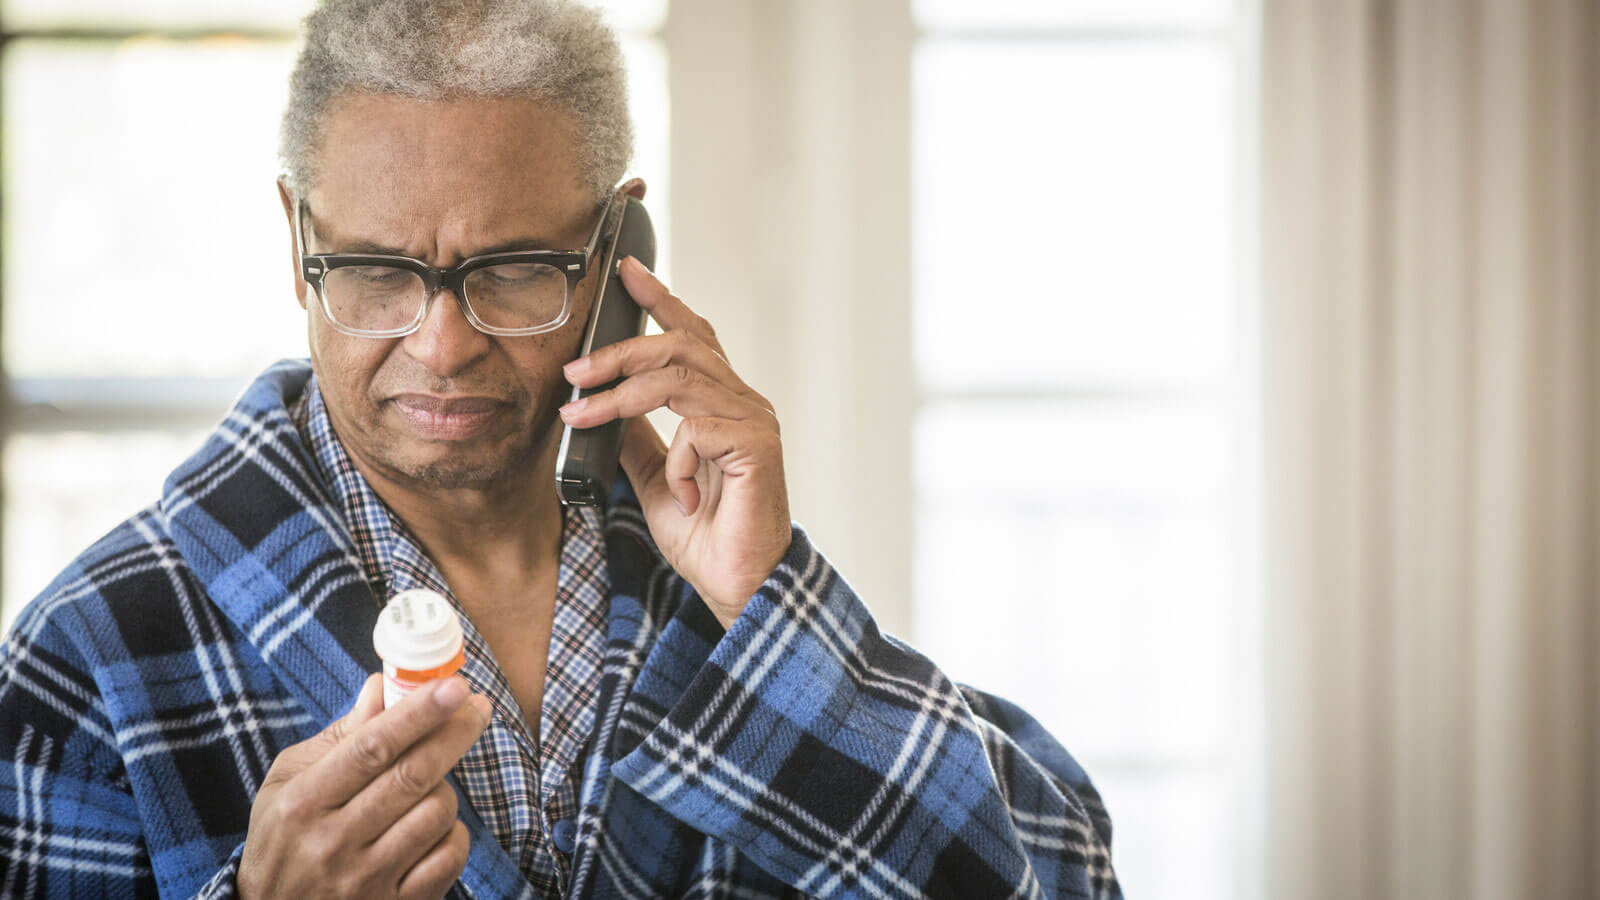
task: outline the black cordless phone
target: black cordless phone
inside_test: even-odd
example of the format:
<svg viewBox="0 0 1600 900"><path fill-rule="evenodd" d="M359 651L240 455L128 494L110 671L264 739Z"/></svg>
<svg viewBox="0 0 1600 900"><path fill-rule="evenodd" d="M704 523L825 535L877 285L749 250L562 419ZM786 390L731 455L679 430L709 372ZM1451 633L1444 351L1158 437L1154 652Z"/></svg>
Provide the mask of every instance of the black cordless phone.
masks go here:
<svg viewBox="0 0 1600 900"><path fill-rule="evenodd" d="M631 255L653 270L655 259L655 237L649 217L639 199L626 195L622 217L602 259L603 286L590 314L580 354L585 355L606 345L643 334L647 316L624 289L618 264ZM556 465L556 480L559 498L564 505L601 506L609 494L619 463L624 421L619 419L594 428L577 429L564 425ZM613 387L620 379L590 388L573 387L570 400L575 400Z"/></svg>

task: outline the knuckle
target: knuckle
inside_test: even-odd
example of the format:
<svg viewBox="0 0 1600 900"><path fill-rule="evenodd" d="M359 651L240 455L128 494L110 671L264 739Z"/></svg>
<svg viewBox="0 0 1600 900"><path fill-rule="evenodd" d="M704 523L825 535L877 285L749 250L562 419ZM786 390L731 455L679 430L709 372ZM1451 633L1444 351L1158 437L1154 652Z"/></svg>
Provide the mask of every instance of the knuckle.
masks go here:
<svg viewBox="0 0 1600 900"><path fill-rule="evenodd" d="M380 895L377 890L375 873L367 872L364 867L346 867L340 871L332 874L333 883L336 891L335 896L346 898L362 898L362 900Z"/></svg>
<svg viewBox="0 0 1600 900"><path fill-rule="evenodd" d="M409 794L419 795L428 793L432 788L431 782L420 769L420 764L415 760L408 758L403 758L395 763L390 770L390 776L396 789Z"/></svg>
<svg viewBox="0 0 1600 900"><path fill-rule="evenodd" d="M634 359L635 349L629 341L622 341L602 348L592 353L592 358L596 363L624 368Z"/></svg>
<svg viewBox="0 0 1600 900"><path fill-rule="evenodd" d="M457 803L455 793L446 785L441 785L442 791L437 789L424 800L426 806L424 811L430 832L434 834L443 834L455 820L457 815Z"/></svg>
<svg viewBox="0 0 1600 900"><path fill-rule="evenodd" d="M391 758L389 747L382 735L375 731L368 731L354 735L351 739L351 755L356 765L370 773L377 773L387 767Z"/></svg>
<svg viewBox="0 0 1600 900"><path fill-rule="evenodd" d="M322 733L302 742L302 745L312 745L321 740L325 740L331 743L336 743L347 736L351 731L350 723L351 713L347 713L331 722Z"/></svg>
<svg viewBox="0 0 1600 900"><path fill-rule="evenodd" d="M302 822L308 820L312 812L311 800L306 791L291 782L275 794L268 808L269 820L275 822Z"/></svg>
<svg viewBox="0 0 1600 900"><path fill-rule="evenodd" d="M609 413L616 406L620 399L625 398L628 392L633 389L626 379L619 384L604 390L599 390L587 396L587 412Z"/></svg>
<svg viewBox="0 0 1600 900"><path fill-rule="evenodd" d="M306 854L309 868L325 879L339 876L343 867L339 866L340 846L337 837L324 830L317 829L311 831L306 837L302 845Z"/></svg>
<svg viewBox="0 0 1600 900"><path fill-rule="evenodd" d="M328 884L331 896L341 898L352 898L360 896L359 890L360 886L358 880L351 872L344 870L337 870L325 874L325 883Z"/></svg>
<svg viewBox="0 0 1600 900"><path fill-rule="evenodd" d="M259 794L271 788L281 787L286 788L291 781L290 764L286 759L289 754L288 749L277 756L269 767L263 778Z"/></svg>
<svg viewBox="0 0 1600 900"><path fill-rule="evenodd" d="M694 446L698 442L711 438L716 434L717 424L714 420L703 417L696 416L683 418L679 434L682 439L682 447L687 459L694 460L698 464L698 452Z"/></svg>
<svg viewBox="0 0 1600 900"><path fill-rule="evenodd" d="M690 382L693 377L693 372L687 366L680 364L675 364L667 368L673 381L679 385L684 385Z"/></svg>

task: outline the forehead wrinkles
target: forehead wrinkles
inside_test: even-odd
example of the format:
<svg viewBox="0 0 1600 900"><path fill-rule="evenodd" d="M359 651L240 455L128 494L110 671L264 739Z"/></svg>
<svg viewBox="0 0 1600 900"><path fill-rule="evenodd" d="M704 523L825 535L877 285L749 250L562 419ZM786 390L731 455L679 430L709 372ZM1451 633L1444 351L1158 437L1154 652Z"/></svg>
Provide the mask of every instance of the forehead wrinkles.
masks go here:
<svg viewBox="0 0 1600 900"><path fill-rule="evenodd" d="M578 181L572 133L564 117L545 115L534 101L484 100L425 101L395 97L354 96L341 100L329 115L321 176L310 197L322 238L332 242L369 241L442 263L480 248L524 240L554 249L569 249L586 236L591 212L587 193Z"/></svg>
<svg viewBox="0 0 1600 900"><path fill-rule="evenodd" d="M401 210L374 204L359 205L346 210L335 219L324 214L312 198L307 223L316 252L349 252L368 249L370 244L445 267L483 252L517 249L580 250L589 237L598 212L583 206L560 222L552 209L536 213L508 204L475 210L471 205L443 206L435 210Z"/></svg>

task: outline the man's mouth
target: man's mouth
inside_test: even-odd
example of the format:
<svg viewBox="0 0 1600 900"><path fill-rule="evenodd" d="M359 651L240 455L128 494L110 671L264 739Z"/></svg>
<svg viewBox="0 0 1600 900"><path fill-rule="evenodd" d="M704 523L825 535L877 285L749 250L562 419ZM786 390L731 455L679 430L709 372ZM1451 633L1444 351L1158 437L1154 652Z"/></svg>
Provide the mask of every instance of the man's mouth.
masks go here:
<svg viewBox="0 0 1600 900"><path fill-rule="evenodd" d="M458 440L473 436L486 428L498 413L510 405L496 398L480 396L454 396L413 393L406 393L391 398L395 407L409 422L419 435L435 440Z"/></svg>

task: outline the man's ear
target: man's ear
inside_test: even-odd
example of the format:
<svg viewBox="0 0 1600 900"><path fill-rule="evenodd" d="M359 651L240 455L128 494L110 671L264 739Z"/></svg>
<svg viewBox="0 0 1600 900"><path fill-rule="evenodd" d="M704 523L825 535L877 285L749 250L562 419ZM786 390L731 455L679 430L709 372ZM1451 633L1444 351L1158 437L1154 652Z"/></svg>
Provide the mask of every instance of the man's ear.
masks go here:
<svg viewBox="0 0 1600 900"><path fill-rule="evenodd" d="M277 181L278 190L288 226L289 252L297 299L302 309L306 309L308 285L304 279L299 267L298 249L296 245L295 224L296 211L294 198L290 192L283 177L279 177Z"/></svg>
<svg viewBox="0 0 1600 900"><path fill-rule="evenodd" d="M635 198L642 201L645 195L646 189L646 184L641 178L634 178L629 180L622 185L621 190Z"/></svg>

